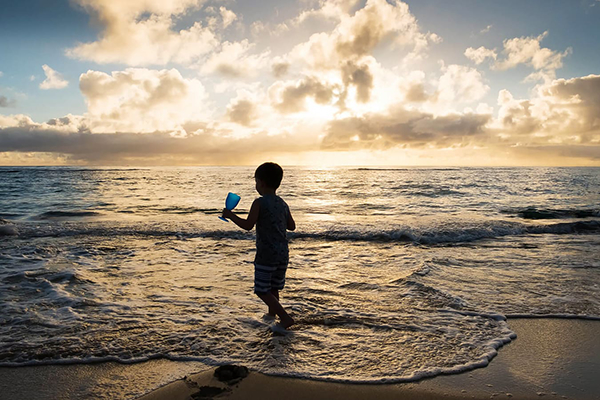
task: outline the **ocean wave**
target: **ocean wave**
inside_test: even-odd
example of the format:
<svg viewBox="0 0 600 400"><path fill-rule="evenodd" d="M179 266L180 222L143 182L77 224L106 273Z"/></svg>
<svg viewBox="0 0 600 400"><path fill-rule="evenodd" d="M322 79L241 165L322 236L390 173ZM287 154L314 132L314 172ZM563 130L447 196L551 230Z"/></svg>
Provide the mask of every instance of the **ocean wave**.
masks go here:
<svg viewBox="0 0 600 400"><path fill-rule="evenodd" d="M440 227L430 229L416 228L388 229L372 231L366 230L334 229L318 232L298 232L290 233L291 239L314 239L338 241L396 242L422 244L435 244L469 242L478 240L508 236L528 234L556 234L595 233L600 232L600 220L561 223L546 225L530 225L500 221L476 225L453 226L448 228Z"/></svg>
<svg viewBox="0 0 600 400"><path fill-rule="evenodd" d="M397 228L379 229L367 226L331 227L325 229L288 232L288 239L293 240L353 241L376 242L390 242L423 245L466 243L484 239L531 234L594 234L600 232L600 220L592 220L565 222L550 224L526 224L514 221L493 220L481 223L450 224L442 226L429 227L407 226ZM168 237L183 239L199 238L245 240L255 240L255 234L237 229L204 229L200 226L189 225L174 227L170 225L165 227L140 225L114 225L98 223L74 223L38 225L17 222L19 237L53 237L87 235L96 236L143 236L163 238ZM87 216L79 213L75 216ZM93 212L90 216L98 215Z"/></svg>
<svg viewBox="0 0 600 400"><path fill-rule="evenodd" d="M426 167L416 168L380 168L364 167L353 169L359 171L454 171L462 169L458 167L452 168L430 168Z"/></svg>
<svg viewBox="0 0 600 400"><path fill-rule="evenodd" d="M209 214L221 214L223 209L210 208L188 207L172 206L174 207L166 207L157 209L157 211L168 214L192 214L196 213Z"/></svg>
<svg viewBox="0 0 600 400"><path fill-rule="evenodd" d="M297 320L298 329L283 337L273 337L268 333L268 325L252 316L239 317L232 323L218 319L208 326L199 325L185 329L179 325L160 326L155 320L150 330L148 324L136 323L126 327L106 326L83 327L85 334L73 335L72 330L58 328L51 337L39 336L39 343L28 340L11 342L10 347L0 348L0 366L91 363L111 360L126 363L142 362L150 359L165 358L176 361L197 361L210 365L218 365L243 362L253 369L271 375L294 376L319 380L348 382L381 383L414 381L441 374L459 372L485 366L497 353L497 349L516 337L504 320L475 315L467 320L462 314L393 316L372 314L366 315L339 310L323 313L313 313ZM289 355L295 355L293 365L286 360ZM269 345L255 345L267 340ZM379 357L370 357L375 350Z"/></svg>
<svg viewBox="0 0 600 400"><path fill-rule="evenodd" d="M102 215L102 213L93 211L48 211L31 218L34 220L47 220L67 218L92 217Z"/></svg>
<svg viewBox="0 0 600 400"><path fill-rule="evenodd" d="M568 219L574 218L578 219L600 217L600 209L554 209L531 207L520 209L512 209L502 210L502 213L509 214L515 214L524 219L540 220L543 219Z"/></svg>

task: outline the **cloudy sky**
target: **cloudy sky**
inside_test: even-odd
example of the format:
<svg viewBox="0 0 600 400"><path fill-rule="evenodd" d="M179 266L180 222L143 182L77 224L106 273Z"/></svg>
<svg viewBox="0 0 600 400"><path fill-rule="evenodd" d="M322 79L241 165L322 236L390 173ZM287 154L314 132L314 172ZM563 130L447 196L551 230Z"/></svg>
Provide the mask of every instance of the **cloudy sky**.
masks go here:
<svg viewBox="0 0 600 400"><path fill-rule="evenodd" d="M0 0L0 165L160 165L253 164L270 159L288 165L600 165L600 0L451 0L170 0Z"/></svg>

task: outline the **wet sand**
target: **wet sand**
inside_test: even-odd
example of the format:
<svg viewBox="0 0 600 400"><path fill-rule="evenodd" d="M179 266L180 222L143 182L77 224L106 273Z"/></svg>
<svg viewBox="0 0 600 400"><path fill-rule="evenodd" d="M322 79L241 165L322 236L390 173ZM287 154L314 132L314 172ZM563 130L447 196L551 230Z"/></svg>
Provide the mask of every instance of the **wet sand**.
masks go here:
<svg viewBox="0 0 600 400"><path fill-rule="evenodd" d="M517 339L502 348L488 366L459 374L439 376L417 382L397 384L350 384L268 376L255 372L233 384L222 383L213 376L214 370L196 362L174 362L166 360L157 360L131 365L112 363L0 368L0 399L69 399L92 398L158 400L171 400L196 398L259 399L269 398L300 399L484 399L538 399L542 398L587 400L600 399L600 321L544 318L540 319L509 319L509 325L517 334Z"/></svg>

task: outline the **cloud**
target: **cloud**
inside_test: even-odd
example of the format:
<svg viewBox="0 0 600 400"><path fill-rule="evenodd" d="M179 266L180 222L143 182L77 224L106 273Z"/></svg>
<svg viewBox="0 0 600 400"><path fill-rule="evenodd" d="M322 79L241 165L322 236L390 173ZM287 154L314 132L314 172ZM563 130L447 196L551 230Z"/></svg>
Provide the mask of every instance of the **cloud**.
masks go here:
<svg viewBox="0 0 600 400"><path fill-rule="evenodd" d="M550 77L554 77L555 73L554 71L562 67L562 60L573 51L569 47L562 53L554 51L548 48L542 48L540 42L548 35L547 31L536 37L522 37L505 40L503 43L504 48L503 53L506 57L502 60L497 60L494 67L499 70L504 70L513 68L520 64L525 64L537 70ZM543 76L538 74L537 76Z"/></svg>
<svg viewBox="0 0 600 400"><path fill-rule="evenodd" d="M479 71L473 68L457 65L452 65L443 68L444 74L440 77L437 91L434 98L435 102L440 103L448 109L454 103L471 103L479 100L491 89L487 85L483 83L483 79Z"/></svg>
<svg viewBox="0 0 600 400"><path fill-rule="evenodd" d="M268 92L272 107L281 113L287 114L299 112L305 110L306 98L312 98L316 103L324 105L330 104L334 96L337 87L332 85L328 85L313 77L307 77L297 81L277 82L270 87Z"/></svg>
<svg viewBox="0 0 600 400"><path fill-rule="evenodd" d="M61 89L67 87L69 82L64 79L61 74L60 74L47 65L44 64L42 67L44 71L46 78L41 84L40 82L39 88L44 90L55 89Z"/></svg>
<svg viewBox="0 0 600 400"><path fill-rule="evenodd" d="M220 46L220 50L211 55L209 59L199 65L200 71L205 74L218 73L229 78L239 78L256 76L261 68L267 67L269 51L266 51L260 54L249 54L254 46L245 39L240 42L225 42Z"/></svg>
<svg viewBox="0 0 600 400"><path fill-rule="evenodd" d="M258 109L257 105L258 101L249 91L240 91L237 97L231 100L227 108L226 116L229 121L233 122L246 127L252 126L254 121L258 116Z"/></svg>
<svg viewBox="0 0 600 400"><path fill-rule="evenodd" d="M383 150L398 146L416 148L430 147L439 148L457 145L464 145L470 142L470 137L485 134L485 125L491 120L491 115L469 114L451 114L437 117L432 114L406 109L402 107L394 107L389 113L375 114L368 114L361 117L354 117L331 121L328 126L322 145L322 149L333 150L353 150L365 148Z"/></svg>
<svg viewBox="0 0 600 400"><path fill-rule="evenodd" d="M111 0L74 0L83 7L102 26L102 32L97 41L79 44L65 52L69 57L103 63L124 63L131 66L162 65L171 62L186 64L198 59L214 50L219 42L214 32L197 21L188 29L174 31L175 18L185 14L186 10L198 8L204 0L174 0L170 1L154 0L117 1ZM234 14L223 9L223 25L233 23Z"/></svg>
<svg viewBox="0 0 600 400"><path fill-rule="evenodd" d="M508 137L516 137L516 141L521 142L525 140L529 143L578 144L585 144L600 143L600 75L589 75L584 77L568 79L560 79L548 82L538 87L536 95L530 99L516 100L508 90L502 90L499 95L498 103L500 107L498 116L499 130Z"/></svg>
<svg viewBox="0 0 600 400"><path fill-rule="evenodd" d="M1 70L0 72L0 76L1 78L4 74Z"/></svg>
<svg viewBox="0 0 600 400"><path fill-rule="evenodd" d="M373 76L369 68L369 65L365 63L359 64L348 60L342 67L342 76L343 82L346 88L351 85L356 86L356 98L358 102L365 103L370 100L370 92L373 87Z"/></svg>
<svg viewBox="0 0 600 400"><path fill-rule="evenodd" d="M219 8L222 19L223 28L226 28L234 22L238 18L236 14L232 11L224 7Z"/></svg>
<svg viewBox="0 0 600 400"><path fill-rule="evenodd" d="M316 17L322 17L335 22L333 30L312 34L308 40L295 46L284 58L284 64L274 63L272 68L276 77L280 77L293 66L294 71L300 70L302 82L277 83L270 88L270 96L275 99L274 107L283 113L293 113L305 110L305 100L311 98L318 104L330 106L335 103L339 112L350 111L357 113L372 112L388 106L398 94L394 86L401 78L382 67L373 55L373 51L380 46L391 48L406 47L409 52L403 60L413 60L420 57L430 44L439 40L436 34L421 32L416 19L410 12L407 4L400 1L389 2L385 0L367 0L363 6L352 12L353 8L357 5L356 1L319 2L319 7L308 11L300 15L299 20ZM315 97L316 92L320 93L319 98Z"/></svg>
<svg viewBox="0 0 600 400"><path fill-rule="evenodd" d="M65 131L43 124L36 124L31 121L22 120L19 126L2 127L2 119L0 116L0 147L5 152L20 152L53 153L58 157L67 157L69 163L115 164L130 163L140 165L162 163L169 165L186 164L213 164L256 163L263 159L266 154L272 155L317 150L315 145L307 142L304 138L286 134L272 136L262 132L242 138L232 138L216 132L207 126L199 133L182 138L174 137L169 132L155 132L146 134L121 132L117 134L109 133L91 133L87 131Z"/></svg>
<svg viewBox="0 0 600 400"><path fill-rule="evenodd" d="M526 80L534 81L540 79L547 81L554 79L556 69L562 68L563 64L563 59L573 51L570 47L561 53L541 46L541 41L548 35L547 31L540 35L536 36L507 39L503 41L503 48L502 52L503 58L499 58L496 49L489 49L483 46L476 49L470 47L464 52L465 56L473 61L478 65L482 63L488 58L494 60L492 68L498 70L505 70L510 69L522 64L526 65L532 68L536 71L528 76Z"/></svg>
<svg viewBox="0 0 600 400"><path fill-rule="evenodd" d="M320 18L328 20L339 20L350 12L351 9L359 0L319 0L319 7L303 11L291 22L295 25L301 24L308 20L315 18Z"/></svg>
<svg viewBox="0 0 600 400"><path fill-rule="evenodd" d="M489 25L485 28L480 31L480 34L484 34L489 32L493 26L491 23L490 25Z"/></svg>
<svg viewBox="0 0 600 400"><path fill-rule="evenodd" d="M470 47L465 51L464 55L473 61L478 65L485 61L488 57L489 58L496 60L497 56L495 49L493 50L488 49L482 46L477 49Z"/></svg>
<svg viewBox="0 0 600 400"><path fill-rule="evenodd" d="M437 41L438 37L433 34L420 32L416 19L410 12L407 4L396 0L392 5L385 0L368 0L363 8L359 9L354 15L342 15L340 21L331 33L322 32L312 35L307 42L297 45L290 53L292 58L305 63L314 70L322 70L335 69L347 61L354 61L362 57L370 55L379 44L387 40L396 45L411 46L413 54L418 54L426 49L429 43Z"/></svg>
<svg viewBox="0 0 600 400"><path fill-rule="evenodd" d="M183 132L182 124L204 118L209 105L206 90L198 79L184 79L176 69L154 70L139 68L130 68L110 74L90 70L80 76L80 90L84 97L88 108L87 116L92 131L108 132L125 131L148 132L169 130Z"/></svg>
<svg viewBox="0 0 600 400"><path fill-rule="evenodd" d="M271 65L271 70L274 77L278 78L282 77L288 72L290 67L290 63L283 61L279 60L275 60Z"/></svg>

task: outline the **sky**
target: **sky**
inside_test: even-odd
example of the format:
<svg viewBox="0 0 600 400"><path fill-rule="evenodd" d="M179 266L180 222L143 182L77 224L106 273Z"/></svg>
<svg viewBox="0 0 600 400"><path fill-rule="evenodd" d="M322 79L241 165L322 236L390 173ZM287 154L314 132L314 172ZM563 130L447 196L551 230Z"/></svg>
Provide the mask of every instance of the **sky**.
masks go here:
<svg viewBox="0 0 600 400"><path fill-rule="evenodd" d="M404 0L168 0L0 0L0 165L253 165L268 160L287 165L328 166L342 165L427 166L600 166L600 0Z"/></svg>

